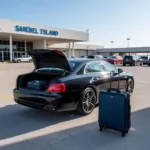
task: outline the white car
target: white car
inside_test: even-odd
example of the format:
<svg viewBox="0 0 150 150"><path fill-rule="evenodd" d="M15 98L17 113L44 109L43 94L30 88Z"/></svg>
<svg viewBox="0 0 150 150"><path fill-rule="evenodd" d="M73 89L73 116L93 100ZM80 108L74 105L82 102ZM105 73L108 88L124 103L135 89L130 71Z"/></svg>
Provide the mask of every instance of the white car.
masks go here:
<svg viewBox="0 0 150 150"><path fill-rule="evenodd" d="M22 56L18 58L14 58L13 61L18 63L23 62L32 62L32 60L31 56L25 55Z"/></svg>

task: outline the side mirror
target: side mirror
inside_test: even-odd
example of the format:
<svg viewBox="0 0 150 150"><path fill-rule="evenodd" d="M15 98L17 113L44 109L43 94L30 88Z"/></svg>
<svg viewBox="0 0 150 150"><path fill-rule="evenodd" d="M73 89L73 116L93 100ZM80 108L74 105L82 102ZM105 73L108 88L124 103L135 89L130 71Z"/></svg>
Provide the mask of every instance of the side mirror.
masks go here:
<svg viewBox="0 0 150 150"><path fill-rule="evenodd" d="M118 74L122 73L124 71L122 69L118 68Z"/></svg>
<svg viewBox="0 0 150 150"><path fill-rule="evenodd" d="M109 75L114 76L116 75L119 74L113 71L109 73L111 74Z"/></svg>

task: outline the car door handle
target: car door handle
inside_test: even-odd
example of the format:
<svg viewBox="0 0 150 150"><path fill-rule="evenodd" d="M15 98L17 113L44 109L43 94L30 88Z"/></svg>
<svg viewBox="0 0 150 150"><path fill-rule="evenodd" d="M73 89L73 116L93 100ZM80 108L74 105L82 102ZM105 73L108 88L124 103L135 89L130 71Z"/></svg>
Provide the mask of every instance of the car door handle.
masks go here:
<svg viewBox="0 0 150 150"><path fill-rule="evenodd" d="M100 79L100 77L93 77L93 80L96 81Z"/></svg>

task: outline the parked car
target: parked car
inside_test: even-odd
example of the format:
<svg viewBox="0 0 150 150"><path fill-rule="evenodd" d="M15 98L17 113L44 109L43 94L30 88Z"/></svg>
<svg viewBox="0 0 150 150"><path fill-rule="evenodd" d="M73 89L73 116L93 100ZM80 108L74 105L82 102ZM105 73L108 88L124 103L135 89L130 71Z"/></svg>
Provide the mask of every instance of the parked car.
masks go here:
<svg viewBox="0 0 150 150"><path fill-rule="evenodd" d="M101 55L91 55L87 56L87 58L94 59L106 59Z"/></svg>
<svg viewBox="0 0 150 150"><path fill-rule="evenodd" d="M118 84L121 90L132 92L134 88L134 79L132 74L124 72L122 69L116 69L114 66L107 62L102 60L84 59L72 59L68 60L62 52L54 50L53 51L45 50L32 50L30 53L34 61L35 68L32 72L25 74L19 75L16 81L16 86L13 91L14 99L16 103L30 107L53 111L60 111L77 110L80 114L85 115L90 114L93 110L98 102L99 94L100 90L105 90L110 88L110 77L112 81L111 88L118 88ZM117 81L121 78L120 82Z"/></svg>
<svg viewBox="0 0 150 150"><path fill-rule="evenodd" d="M124 55L123 62L123 66L125 66L127 64L131 65L129 66L134 66L141 65L141 62L139 61L140 59L140 57L136 55L126 55L125 57Z"/></svg>
<svg viewBox="0 0 150 150"><path fill-rule="evenodd" d="M28 55L23 55L23 56L16 58L13 59L13 61L18 63L23 62L32 62L32 57Z"/></svg>
<svg viewBox="0 0 150 150"><path fill-rule="evenodd" d="M140 57L138 61L139 61L141 66L143 65L147 65L150 66L150 56L146 55L144 56L138 56Z"/></svg>
<svg viewBox="0 0 150 150"><path fill-rule="evenodd" d="M123 62L123 58L120 56L111 56L109 57L105 60L112 64L122 64Z"/></svg>
<svg viewBox="0 0 150 150"><path fill-rule="evenodd" d="M109 58L109 56L104 56L105 59Z"/></svg>

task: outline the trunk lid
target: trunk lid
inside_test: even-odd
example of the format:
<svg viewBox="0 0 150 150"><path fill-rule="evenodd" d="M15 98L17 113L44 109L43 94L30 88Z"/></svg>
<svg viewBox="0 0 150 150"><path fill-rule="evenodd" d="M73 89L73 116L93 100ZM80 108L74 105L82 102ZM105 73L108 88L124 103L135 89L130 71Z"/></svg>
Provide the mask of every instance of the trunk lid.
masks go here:
<svg viewBox="0 0 150 150"><path fill-rule="evenodd" d="M69 65L68 61L65 55L60 51L56 50L40 49L35 49L33 50L28 52L28 54L32 57L33 61L34 64L36 69L42 68L45 67L55 67L63 69L69 71L71 71L71 69Z"/></svg>

